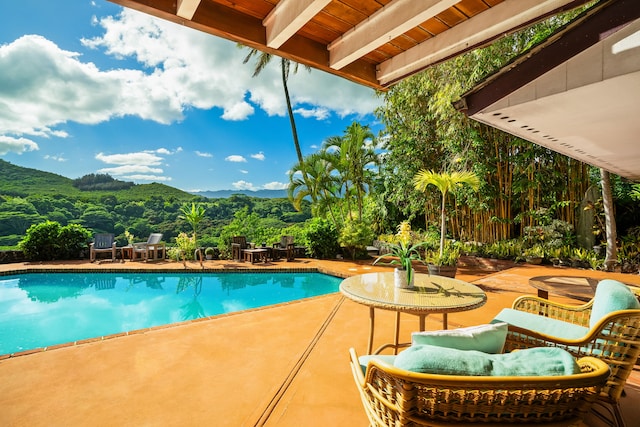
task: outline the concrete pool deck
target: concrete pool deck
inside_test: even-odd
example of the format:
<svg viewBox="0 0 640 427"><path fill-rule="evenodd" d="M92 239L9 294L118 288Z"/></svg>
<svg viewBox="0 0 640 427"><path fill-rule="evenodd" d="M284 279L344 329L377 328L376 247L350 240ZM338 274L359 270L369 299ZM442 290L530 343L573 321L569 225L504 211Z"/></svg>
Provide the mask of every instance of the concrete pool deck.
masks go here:
<svg viewBox="0 0 640 427"><path fill-rule="evenodd" d="M348 348L353 347L361 353L365 351L368 332L368 308L344 298L338 293L306 300L162 328L100 341L89 342L0 360L0 425L7 426L185 426L364 426L368 424L348 366ZM487 304L476 310L449 315L450 328L485 323L522 293L536 293L528 284L529 277L556 274L612 278L640 285L640 276L560 268L523 265L497 272L476 266L460 268L457 277L481 286L488 294ZM344 277L374 271L386 271L388 267L371 266L371 262L325 261L299 259L293 262L254 265L224 261L206 261L206 269L283 269L310 268ZM64 263L33 263L0 265L0 271L57 269L124 270L184 270L183 264L174 262L146 263L135 262L91 264L86 261ZM630 427L640 418L640 376L634 372L622 402L623 413ZM393 326L393 312L376 311L376 346L391 339ZM406 339L417 326L417 317L402 316L401 335ZM427 318L427 329L440 329L442 316L434 315ZM551 299L579 303L552 294ZM188 263L189 269L200 269L197 263ZM600 425L597 420L590 420L589 425Z"/></svg>

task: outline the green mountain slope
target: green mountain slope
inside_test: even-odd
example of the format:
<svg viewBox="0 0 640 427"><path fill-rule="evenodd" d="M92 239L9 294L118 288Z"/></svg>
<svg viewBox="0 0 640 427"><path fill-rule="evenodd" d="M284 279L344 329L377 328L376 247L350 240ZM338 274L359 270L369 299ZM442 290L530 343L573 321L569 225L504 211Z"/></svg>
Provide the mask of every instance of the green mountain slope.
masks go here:
<svg viewBox="0 0 640 427"><path fill-rule="evenodd" d="M135 185L129 189L116 191L81 191L73 186L73 180L59 175L34 169L17 166L0 159L0 195L5 195L25 197L31 195L59 195L72 198L97 199L106 195L114 195L120 201L135 200L144 200L154 196L161 196L165 198L174 198L180 200L188 200L195 199L194 195L166 185L157 183Z"/></svg>

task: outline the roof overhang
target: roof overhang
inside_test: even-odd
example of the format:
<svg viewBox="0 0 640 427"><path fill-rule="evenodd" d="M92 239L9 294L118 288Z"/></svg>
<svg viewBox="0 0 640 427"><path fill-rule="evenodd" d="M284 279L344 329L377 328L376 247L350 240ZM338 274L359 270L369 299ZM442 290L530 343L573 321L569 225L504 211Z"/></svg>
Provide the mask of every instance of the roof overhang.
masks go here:
<svg viewBox="0 0 640 427"><path fill-rule="evenodd" d="M554 14L580 6L589 0L232 0L110 0L115 3L184 25L310 66L376 89L383 89L421 70L492 41Z"/></svg>
<svg viewBox="0 0 640 427"><path fill-rule="evenodd" d="M637 0L612 0L600 3L551 37L544 43L534 48L464 94L455 106L471 118L589 164L599 167L632 180L640 180L640 6Z"/></svg>

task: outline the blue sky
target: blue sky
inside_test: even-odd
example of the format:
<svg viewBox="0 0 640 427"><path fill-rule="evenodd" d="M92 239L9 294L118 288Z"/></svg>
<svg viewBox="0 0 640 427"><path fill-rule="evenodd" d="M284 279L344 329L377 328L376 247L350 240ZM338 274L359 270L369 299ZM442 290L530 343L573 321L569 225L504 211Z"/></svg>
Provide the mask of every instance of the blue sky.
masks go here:
<svg viewBox="0 0 640 427"><path fill-rule="evenodd" d="M252 78L253 64L241 64L247 52L231 42L129 10L103 0L64 0L53 2L38 0L5 1L0 19L0 158L17 165L39 169L74 178L91 173L108 173L115 178L138 183L161 182L183 190L260 189L281 189L288 183L287 173L296 160L277 59L258 77ZM381 128L372 113L381 102L373 90L317 70L308 72L302 68L290 78L290 88L303 156L315 152L327 137L340 135L353 120L368 125L377 133Z"/></svg>

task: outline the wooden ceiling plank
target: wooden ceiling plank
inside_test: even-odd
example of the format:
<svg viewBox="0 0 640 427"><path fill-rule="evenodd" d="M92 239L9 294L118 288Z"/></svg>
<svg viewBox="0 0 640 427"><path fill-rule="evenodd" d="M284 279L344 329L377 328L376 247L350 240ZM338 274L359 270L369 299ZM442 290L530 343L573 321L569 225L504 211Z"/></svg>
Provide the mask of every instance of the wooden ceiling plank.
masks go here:
<svg viewBox="0 0 640 427"><path fill-rule="evenodd" d="M328 47L330 54L330 66L334 69L340 69L397 37L457 3L460 0L425 0L421 1L409 0L394 0L333 42Z"/></svg>
<svg viewBox="0 0 640 427"><path fill-rule="evenodd" d="M183 18L190 20L192 19L195 12L199 5L201 0L178 0L177 7L176 15Z"/></svg>
<svg viewBox="0 0 640 427"><path fill-rule="evenodd" d="M531 22L572 2L572 0L506 0L494 7L467 20L439 35L427 40L419 45L380 64L377 77L381 85L386 86L410 74L465 51L473 47L512 31L525 23Z"/></svg>
<svg viewBox="0 0 640 427"><path fill-rule="evenodd" d="M277 49L283 44L299 30L329 3L332 0L281 0L263 21L263 25L266 27L267 41L267 46Z"/></svg>

